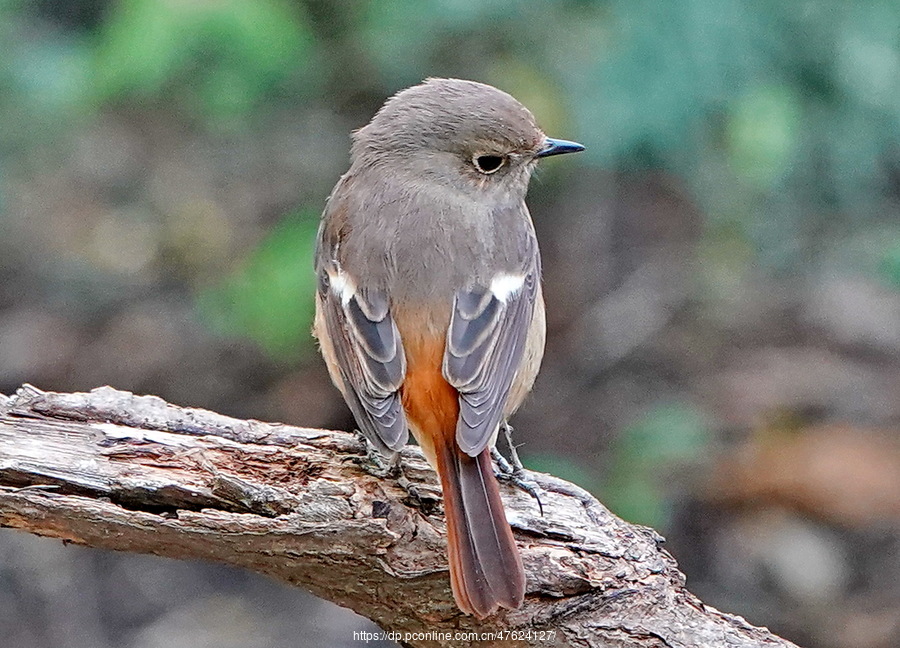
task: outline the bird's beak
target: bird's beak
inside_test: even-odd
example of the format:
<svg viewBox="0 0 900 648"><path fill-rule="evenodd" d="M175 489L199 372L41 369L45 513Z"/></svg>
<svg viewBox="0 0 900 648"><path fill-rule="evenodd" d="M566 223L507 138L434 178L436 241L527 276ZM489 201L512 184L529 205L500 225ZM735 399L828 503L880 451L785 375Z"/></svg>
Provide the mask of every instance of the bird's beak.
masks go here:
<svg viewBox="0 0 900 648"><path fill-rule="evenodd" d="M584 146L575 142L558 139L548 138L545 139L544 147L534 156L540 158L568 153L579 152L586 150Z"/></svg>

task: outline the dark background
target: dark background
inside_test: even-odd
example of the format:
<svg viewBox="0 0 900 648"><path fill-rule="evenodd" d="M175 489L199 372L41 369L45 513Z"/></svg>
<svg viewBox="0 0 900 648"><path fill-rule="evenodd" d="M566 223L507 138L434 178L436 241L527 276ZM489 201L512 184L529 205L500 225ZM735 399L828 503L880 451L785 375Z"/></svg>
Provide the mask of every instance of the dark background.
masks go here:
<svg viewBox="0 0 900 648"><path fill-rule="evenodd" d="M485 80L513 94L531 108L548 134L585 143L587 152L544 162L528 196L544 256L549 335L544 368L529 402L513 421L526 465L577 481L626 519L654 526L666 536L694 591L714 607L742 615L810 648L888 648L900 644L900 15L898 3L587 0L368 1L0 0L0 392L11 393L24 381L51 390L86 390L104 384L239 416L348 430L352 420L331 385L309 335L313 288L312 239L325 197L348 163L349 131L365 124L387 95L432 75ZM294 589L226 568L87 550L0 530L0 645L25 648L349 646L366 621Z"/></svg>

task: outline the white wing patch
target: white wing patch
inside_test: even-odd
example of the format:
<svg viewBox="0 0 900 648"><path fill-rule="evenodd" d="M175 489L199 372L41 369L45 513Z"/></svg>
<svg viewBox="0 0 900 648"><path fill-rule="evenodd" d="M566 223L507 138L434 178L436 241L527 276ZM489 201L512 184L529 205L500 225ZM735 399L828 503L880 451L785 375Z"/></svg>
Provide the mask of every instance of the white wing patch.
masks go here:
<svg viewBox="0 0 900 648"><path fill-rule="evenodd" d="M354 281L351 276L339 268L327 268L330 286L333 293L340 298L342 305L346 306L356 293L356 286Z"/></svg>
<svg viewBox="0 0 900 648"><path fill-rule="evenodd" d="M520 291L524 284L525 278L525 274L498 274L491 280L490 291L498 301L505 303L514 295Z"/></svg>

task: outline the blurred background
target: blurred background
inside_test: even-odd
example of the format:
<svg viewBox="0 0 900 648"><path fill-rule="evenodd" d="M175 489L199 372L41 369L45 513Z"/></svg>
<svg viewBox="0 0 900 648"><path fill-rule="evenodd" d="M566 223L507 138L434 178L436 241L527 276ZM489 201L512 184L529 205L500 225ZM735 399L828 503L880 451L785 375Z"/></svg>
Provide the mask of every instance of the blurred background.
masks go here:
<svg viewBox="0 0 900 648"><path fill-rule="evenodd" d="M522 0L366 0L0 0L0 392L9 394L26 381L48 390L86 390L105 384L238 416L349 430L353 422L328 379L311 339L313 237L325 198L348 163L349 132L365 124L386 97L429 76L455 76L493 83L528 104L548 134L586 143L586 153L544 162L528 197L543 250L549 321L547 356L532 398L513 421L526 465L576 481L626 519L659 529L699 597L810 648L888 648L900 645L900 10L898 2L563 0L539 3ZM0 532L0 638L19 648L350 646L367 621L295 589L227 568L87 550L6 530Z"/></svg>

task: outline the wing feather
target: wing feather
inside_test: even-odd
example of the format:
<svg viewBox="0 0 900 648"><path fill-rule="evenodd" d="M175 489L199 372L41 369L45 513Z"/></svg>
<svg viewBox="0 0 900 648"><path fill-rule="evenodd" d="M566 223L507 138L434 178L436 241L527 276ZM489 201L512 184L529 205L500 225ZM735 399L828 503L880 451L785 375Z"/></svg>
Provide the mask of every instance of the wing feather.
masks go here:
<svg viewBox="0 0 900 648"><path fill-rule="evenodd" d="M457 444L468 454L474 456L481 452L493 436L503 417L507 399L517 371L523 358L528 331L533 317L539 279L539 263L536 250L527 256L528 264L521 287L510 294L497 296L485 285L458 291L454 300L444 359L443 372L446 379L459 391L460 413L456 433Z"/></svg>
<svg viewBox="0 0 900 648"><path fill-rule="evenodd" d="M399 392L406 370L406 360L400 336L391 314L387 294L378 290L350 290L345 280L342 294L331 289L330 275L340 276L342 271L334 259L320 259L318 270L320 274L320 303L324 311L326 328L337 357L347 402L362 432L384 455L397 451L408 441L408 427Z"/></svg>

